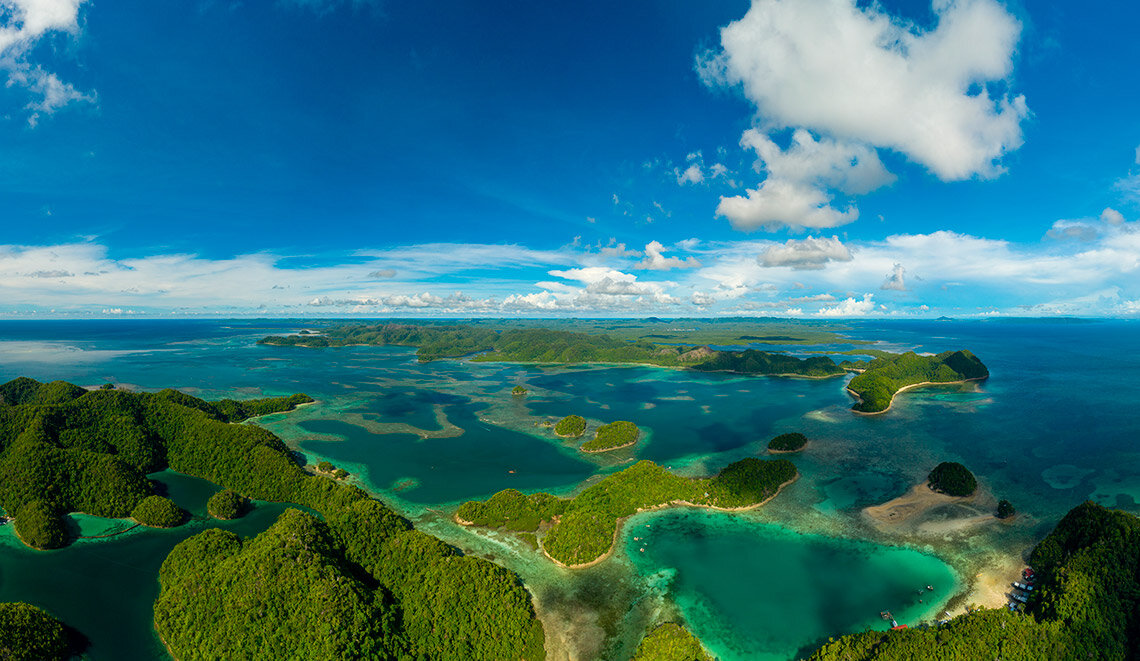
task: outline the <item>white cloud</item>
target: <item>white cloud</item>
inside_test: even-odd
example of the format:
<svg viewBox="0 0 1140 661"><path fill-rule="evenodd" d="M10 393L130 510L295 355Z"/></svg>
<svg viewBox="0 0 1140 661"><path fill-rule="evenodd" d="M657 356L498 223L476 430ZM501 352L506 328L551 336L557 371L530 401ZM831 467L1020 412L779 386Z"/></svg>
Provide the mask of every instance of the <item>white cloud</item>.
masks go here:
<svg viewBox="0 0 1140 661"><path fill-rule="evenodd" d="M886 279L880 287L883 290L906 291L905 277L906 269L900 264L896 263L893 267L891 273L887 275Z"/></svg>
<svg viewBox="0 0 1140 661"><path fill-rule="evenodd" d="M1112 226L1119 226L1124 224L1125 220L1122 214L1117 210L1110 208L1105 208L1100 215L1100 220L1105 223Z"/></svg>
<svg viewBox="0 0 1140 661"><path fill-rule="evenodd" d="M25 108L30 111L28 121L34 127L42 114L50 114L74 102L95 102L95 95L82 93L41 66L30 63L27 58L43 37L52 32L77 34L79 30L79 10L85 0L0 0L0 66L7 74L7 86L26 89L34 97Z"/></svg>
<svg viewBox="0 0 1140 661"><path fill-rule="evenodd" d="M841 212L830 206L831 196L815 187L785 180L769 178L756 188L748 190L745 196L721 197L716 210L717 215L727 217L735 228L743 230L753 230L759 228L773 230L786 226L797 229L810 228L820 229L837 227L855 221L859 217L858 209L852 206Z"/></svg>
<svg viewBox="0 0 1140 661"><path fill-rule="evenodd" d="M666 257L662 254L665 249L664 245L657 241L652 241L644 247L646 257L634 267L638 269L659 270L667 270L675 268L696 268L701 266L701 262L693 257L684 258L672 257Z"/></svg>
<svg viewBox="0 0 1140 661"><path fill-rule="evenodd" d="M801 240L789 240L783 245L778 244L770 246L759 255L759 262L765 267L788 267L798 270L807 270L822 269L826 263L833 261L851 261L852 256L848 248L842 244L836 235L829 238L823 237L817 238L811 237Z"/></svg>
<svg viewBox="0 0 1140 661"><path fill-rule="evenodd" d="M767 179L757 188L748 190L745 196L722 197L716 212L728 218L737 229L775 228L783 224L793 229L832 227L858 219L858 211L851 205L844 213L833 209L830 188L850 194L862 194L893 182L896 178L885 169L874 150L863 145L826 138L817 140L806 130L795 131L788 149L782 149L767 135L755 129L748 129L742 136L741 145L756 151L758 158L757 166L767 171Z"/></svg>
<svg viewBox="0 0 1140 661"><path fill-rule="evenodd" d="M937 26L927 30L884 13L878 3L858 3L854 0L756 0L743 18L721 29L721 50L698 57L698 70L707 85L739 85L771 127L805 127L837 138L897 150L947 181L1000 174L1000 158L1022 144L1020 121L1029 114L1024 97L994 92L988 84L1005 80L1013 70L1013 56L1022 27L996 0L932 0Z"/></svg>
<svg viewBox="0 0 1140 661"><path fill-rule="evenodd" d="M704 182L704 175L700 167L696 163L688 165L683 171L678 168L675 171L678 183L682 185L689 184L698 184Z"/></svg>
<svg viewBox="0 0 1140 661"><path fill-rule="evenodd" d="M1135 152L1135 160L1136 164L1140 165L1140 146L1137 146Z"/></svg>
<svg viewBox="0 0 1140 661"><path fill-rule="evenodd" d="M599 253L604 256L615 257L637 257L641 256L640 251L629 249L628 250L625 243L618 243L615 238L611 238L609 244L599 248Z"/></svg>
<svg viewBox="0 0 1140 661"><path fill-rule="evenodd" d="M864 294L863 299L848 298L834 306L822 308L814 314L821 317L850 317L865 316L874 310L875 306L872 294Z"/></svg>
<svg viewBox="0 0 1140 661"><path fill-rule="evenodd" d="M825 187L837 189L849 194L864 194L895 181L895 176L886 170L875 151L865 145L826 138L816 140L808 131L800 129L793 132L791 143L787 149L782 149L767 135L753 128L745 131L741 139L741 145L755 151L769 176L798 182L819 184Z"/></svg>
<svg viewBox="0 0 1140 661"><path fill-rule="evenodd" d="M702 151L697 150L688 154L684 166L674 168L673 172L678 184L683 186L687 184L692 185L700 184L712 179L727 177L729 170L726 166L718 162L706 167Z"/></svg>

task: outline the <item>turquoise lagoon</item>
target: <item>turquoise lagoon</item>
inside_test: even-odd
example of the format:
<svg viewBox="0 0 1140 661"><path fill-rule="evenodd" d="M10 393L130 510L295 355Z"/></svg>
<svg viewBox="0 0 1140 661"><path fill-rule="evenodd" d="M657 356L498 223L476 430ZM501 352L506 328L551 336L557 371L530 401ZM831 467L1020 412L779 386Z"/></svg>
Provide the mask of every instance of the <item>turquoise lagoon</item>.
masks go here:
<svg viewBox="0 0 1140 661"><path fill-rule="evenodd" d="M126 321L0 322L0 380L22 375L93 385L110 381L141 389L174 387L204 398L250 397L307 392L319 403L256 421L314 459L327 458L353 472L355 479L432 534L519 571L542 609L551 649L585 658L627 656L647 626L662 619L683 619L723 658L792 658L827 636L884 625L877 613L888 609L911 625L947 607L960 611L962 593L978 570L1025 554L1069 508L1087 499L1137 512L1140 488L1139 424L1133 411L1140 397L1140 324L1133 322L1032 321L850 322L843 333L853 339L878 341L884 349L928 351L969 348L987 363L993 376L980 386L930 388L903 394L885 416L854 416L842 379L747 378L642 367L549 368L448 360L419 365L411 349L372 346L322 350L255 346L256 338L313 325L312 321ZM801 430L812 440L805 452L791 457L803 476L763 509L742 514L663 511L626 526L619 555L597 567L576 573L557 570L513 537L459 528L448 518L455 504L509 487L567 493L639 458L652 459L683 474L703 476L740 457L760 454L771 435ZM92 639L91 658L128 658L111 651L117 638L153 641L148 612L157 588L155 572L170 547L208 522L173 531L143 531L42 555L8 544L0 547L0 599L36 602L74 624ZM961 461L974 469L989 497L1010 499L1024 514L1011 524L989 524L963 529L948 525L904 533L870 527L860 510L902 494L944 459ZM647 432L637 447L605 455L584 455L540 425L569 413L582 414L595 424L626 418ZM278 511L267 505L232 529L255 535ZM517 383L531 391L524 399L506 394ZM64 580L69 566L93 578ZM110 590L111 584L128 584L131 575L139 590ZM947 511L939 514L949 523L971 512ZM69 603L63 588L89 596ZM138 658L164 658L152 645ZM913 591L928 584L937 589L922 597ZM788 350L855 348L842 344ZM788 595L773 599L764 584Z"/></svg>

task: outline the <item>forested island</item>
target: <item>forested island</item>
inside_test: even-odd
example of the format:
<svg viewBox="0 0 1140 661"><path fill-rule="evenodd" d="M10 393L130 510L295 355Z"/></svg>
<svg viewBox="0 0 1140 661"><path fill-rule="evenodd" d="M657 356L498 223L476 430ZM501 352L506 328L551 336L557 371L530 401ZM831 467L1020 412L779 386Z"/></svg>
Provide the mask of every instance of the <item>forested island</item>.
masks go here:
<svg viewBox="0 0 1140 661"><path fill-rule="evenodd" d="M1137 658L1140 653L1140 520L1128 513L1108 509L1088 501L1070 511L1032 552L1029 560L1036 573L1037 587L1030 595L1024 613L1001 609L977 610L938 626L887 631L871 631L844 636L827 644L811 656L809 661L908 661L916 658L937 661L970 661L999 658L1008 661L1038 661L1042 659L1092 659L1106 661Z"/></svg>
<svg viewBox="0 0 1140 661"><path fill-rule="evenodd" d="M638 364L767 375L836 376L847 373L829 358L821 356L800 359L787 354L750 350L742 352L716 351L704 346L689 347L638 340L632 341L598 333L583 333L543 328L494 330L470 325L430 326L384 324L339 326L331 328L321 335L268 336L257 342L263 345L319 348L364 345L388 345L416 347L418 359L423 362L444 358L471 356L473 361L554 364L610 363L619 364Z"/></svg>
<svg viewBox="0 0 1140 661"><path fill-rule="evenodd" d="M977 481L974 475L961 463L953 462L942 462L933 469L928 476L928 486L932 490L952 496L959 497L971 496L977 489Z"/></svg>
<svg viewBox="0 0 1140 661"><path fill-rule="evenodd" d="M155 493L145 474L167 468L213 482L246 498L297 504L320 514L323 522L299 512L286 512L272 531L251 541L238 541L227 533L211 529L180 544L163 565L161 594L155 610L155 626L176 658L264 658L261 652L290 640L294 650L310 645L314 651L345 650L339 658L471 659L480 658L543 659L544 634L528 593L514 573L480 558L470 557L419 530L361 489L305 472L282 442L265 428L232 423L249 416L291 408L310 399L304 395L247 402L208 402L174 391L135 393L111 389L89 391L65 382L40 383L23 377L0 386L0 507L16 513L17 531L22 537L32 524L50 529L44 547L68 543L62 516L71 511L124 518ZM329 613L339 613L347 632L330 640L313 639L327 625ZM366 628L370 649L385 650L377 656L357 656L354 647ZM305 601L318 578L329 588L317 601ZM220 634L241 627L241 637ZM207 609L206 604L229 604L233 607ZM170 512L159 502L155 513ZM256 576L275 576L268 584Z"/></svg>
<svg viewBox="0 0 1140 661"><path fill-rule="evenodd" d="M554 431L556 435L565 438L578 438L584 433L587 425L586 421L582 416L571 414L559 420L554 426Z"/></svg>
<svg viewBox="0 0 1140 661"><path fill-rule="evenodd" d="M954 383L985 379L990 375L984 364L969 350L948 351L928 357L911 352L896 354L875 350L856 350L874 357L869 361L846 360L837 364L831 357L819 355L801 358L784 353L755 350L714 350L706 346L690 347L624 339L602 334L538 328L496 330L474 325L362 324L331 327L323 333L264 337L257 344L316 348L364 345L390 345L416 347L420 362L468 356L478 362L510 362L566 365L596 363L634 364L684 368L699 371L758 375L826 378L855 373L847 388L858 399L852 409L862 413L879 413L888 410L895 394L903 389L927 384Z"/></svg>
<svg viewBox="0 0 1140 661"><path fill-rule="evenodd" d="M868 363L853 363L852 369L863 370L848 383L848 389L860 400L852 407L857 411L865 413L879 413L888 410L896 393L905 388L928 384L951 383L980 380L989 377L988 369L974 354L967 350L943 352L933 356L924 356L911 352L896 355L890 354L880 355Z"/></svg>
<svg viewBox="0 0 1140 661"><path fill-rule="evenodd" d="M646 635L640 644L631 661L713 661L712 657L706 652L700 643L687 629L676 623L666 623L656 627Z"/></svg>
<svg viewBox="0 0 1140 661"><path fill-rule="evenodd" d="M581 447L582 451L590 453L603 452L631 446L637 443L640 433L639 427L630 421L615 421L601 426L596 430L594 438L584 443Z"/></svg>
<svg viewBox="0 0 1140 661"><path fill-rule="evenodd" d="M26 603L18 602L0 603L0 659L7 661L65 661L81 651L85 644L79 635L64 624L41 609Z"/></svg>
<svg viewBox="0 0 1140 661"><path fill-rule="evenodd" d="M728 465L714 477L695 479L681 477L650 461L644 459L631 467L611 475L571 498L561 498L545 493L525 495L513 489L501 491L485 502L469 501L456 510L456 518L463 524L506 529L534 534L545 528L540 547L555 562L573 568L588 566L607 556L614 544L619 521L640 511L675 504L684 504L724 509L742 509L759 505L777 494L781 487L793 481L798 474L794 464L784 459L763 460L749 457Z"/></svg>
<svg viewBox="0 0 1140 661"><path fill-rule="evenodd" d="M791 453L798 452L806 446L808 440L804 434L797 432L779 434L768 442L768 450L773 453Z"/></svg>

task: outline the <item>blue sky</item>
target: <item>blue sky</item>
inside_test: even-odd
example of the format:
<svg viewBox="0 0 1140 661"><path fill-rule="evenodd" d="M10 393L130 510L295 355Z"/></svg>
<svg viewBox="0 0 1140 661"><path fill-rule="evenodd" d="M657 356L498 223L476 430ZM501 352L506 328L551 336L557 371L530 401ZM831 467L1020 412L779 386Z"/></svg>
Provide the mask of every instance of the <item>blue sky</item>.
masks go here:
<svg viewBox="0 0 1140 661"><path fill-rule="evenodd" d="M591 316L1140 316L1140 75L1131 64L1140 61L1140 7L1131 2L1031 3L967 0L868 3L851 0L759 0L755 2L497 3L303 0L97 3L85 0L0 0L0 291L2 316L202 315Z"/></svg>

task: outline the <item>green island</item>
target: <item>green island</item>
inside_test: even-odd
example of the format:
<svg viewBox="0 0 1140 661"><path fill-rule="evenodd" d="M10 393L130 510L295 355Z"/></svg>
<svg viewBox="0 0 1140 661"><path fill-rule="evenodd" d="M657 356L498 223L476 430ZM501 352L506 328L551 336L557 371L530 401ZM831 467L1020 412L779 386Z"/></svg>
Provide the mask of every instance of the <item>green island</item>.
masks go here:
<svg viewBox="0 0 1140 661"><path fill-rule="evenodd" d="M928 357L911 352L893 354L878 350L851 350L843 353L873 355L870 361L845 360L837 364L831 357L820 355L800 358L784 353L763 351L754 349L718 351L705 346L688 347L678 344L661 344L648 340L654 333L636 339L615 336L599 332L580 332L542 328L493 328L473 323L462 325L419 325L393 323L376 325L348 325L331 327L322 335L267 336L257 343L271 346L330 347L364 345L391 345L416 347L420 362L474 355L473 362L510 362L567 365L596 363L635 364L685 368L700 371L758 375L827 378L856 372L847 387L858 400L851 408L860 413L880 413L888 410L895 394L904 389L930 384L947 384L986 379L990 374L984 364L969 350L948 351Z"/></svg>
<svg viewBox="0 0 1140 661"><path fill-rule="evenodd" d="M777 375L791 375L807 377L826 377L845 375L846 370L835 363L831 358L824 356L815 356L802 359L786 354L749 349L742 351L714 351L705 361L692 365L692 369L703 371L720 371L744 374Z"/></svg>
<svg viewBox="0 0 1140 661"><path fill-rule="evenodd" d="M868 362L843 363L854 371L863 370L848 383L848 390L860 400L853 406L854 410L864 413L880 413L888 410L896 393L904 389L927 384L954 383L984 379L989 376L988 370L982 362L968 350L944 352L933 356L922 356L912 352L895 355L881 355Z"/></svg>
<svg viewBox="0 0 1140 661"><path fill-rule="evenodd" d="M145 526L157 528L172 528L181 525L188 517L187 513L182 510L172 501L165 497L157 495L151 495L142 499L139 503L131 512L131 518Z"/></svg>
<svg viewBox="0 0 1140 661"><path fill-rule="evenodd" d="M996 509L995 516L1000 519L1007 519L1016 514L1016 510L1010 501L1004 499L999 501Z"/></svg>
<svg viewBox="0 0 1140 661"><path fill-rule="evenodd" d="M207 502L207 511L212 517L223 520L231 520L239 518L246 513L250 505L249 500L231 489L223 489L214 494Z"/></svg>
<svg viewBox="0 0 1140 661"><path fill-rule="evenodd" d="M572 414L560 419L554 426L554 431L558 436L566 438L578 438L585 432L587 423L585 419L581 416Z"/></svg>
<svg viewBox="0 0 1140 661"><path fill-rule="evenodd" d="M543 493L525 496L516 490L499 492L486 502L469 501L458 508L455 516L460 523L534 533L545 529L540 541L544 553L558 564L573 568L588 566L605 558L612 550L620 521L640 511L679 504L731 510L760 506L798 476L795 465L785 459L764 460L748 457L728 465L712 478L683 478L650 461L643 460L628 468L608 476L600 482L567 499Z"/></svg>
<svg viewBox="0 0 1140 661"><path fill-rule="evenodd" d="M633 657L632 661L713 661L712 657L706 652L700 643L687 629L676 623L665 623L654 628L643 639Z"/></svg>
<svg viewBox="0 0 1140 661"><path fill-rule="evenodd" d="M616 421L600 426L596 431L594 438L582 444L580 449L584 452L590 453L603 452L635 445L640 435L640 430L634 423L627 421Z"/></svg>
<svg viewBox="0 0 1140 661"><path fill-rule="evenodd" d="M797 432L779 434L768 442L768 450L773 453L792 453L800 451L806 446L808 440L804 434Z"/></svg>
<svg viewBox="0 0 1140 661"><path fill-rule="evenodd" d="M281 441L265 428L235 423L238 416L286 410L310 399L303 395L219 406L172 390L144 394L102 389L91 391L64 382L42 383L24 377L0 386L0 506L16 515L16 529L23 540L27 525L41 519L65 532L65 513L75 511L123 519L154 491L145 474L166 468L203 479L257 500L294 503L320 515L321 524L283 515L282 536L304 540L310 529L321 539L323 559L311 557L315 547L249 542L249 555L232 566L281 578L271 586L250 578L244 592L231 593L221 564L238 551L232 540L212 529L181 543L169 557L155 609L155 626L175 658L260 658L261 643L288 634L296 645L320 629L327 608L354 617L375 615L375 609L357 610L366 601L351 584L336 582L344 590L329 592L322 608L295 613L292 605L308 597L311 579L341 570L359 582L369 602L384 604L382 637L370 643L394 652L362 657L349 647L344 658L470 659L475 658L542 659L545 638L528 593L514 573L480 558L470 557L422 532L361 489L307 473ZM240 597L241 608L206 610L196 605ZM209 634L243 625L245 635L231 641ZM52 538L40 548L57 547L70 541L65 535Z"/></svg>
<svg viewBox="0 0 1140 661"><path fill-rule="evenodd" d="M963 497L972 495L977 490L977 482L975 476L962 464L955 462L943 462L936 466L930 473L928 477L928 485L932 490L952 496Z"/></svg>
<svg viewBox="0 0 1140 661"><path fill-rule="evenodd" d="M39 608L22 602L0 603L0 659L7 661L64 661L80 651L81 644L79 638L61 622Z"/></svg>
<svg viewBox="0 0 1140 661"><path fill-rule="evenodd" d="M1136 658L1140 641L1140 519L1128 513L1107 509L1091 501L1073 508L1032 552L1029 560L1036 572L1037 588L1030 594L1024 612L1001 609L980 609L937 626L852 634L830 641L810 657L810 661L900 661L916 659L939 661L969 661L1000 658L1004 661L1038 661L1042 659L1095 659L1104 661Z"/></svg>
<svg viewBox="0 0 1140 661"><path fill-rule="evenodd" d="M273 346L295 346L315 348L362 345L388 345L417 347L417 356L420 362L475 355L472 360L479 362L509 362L551 364L578 364L593 363L638 364L769 375L836 376L846 373L828 357L818 356L802 359L785 354L752 350L742 351L715 351L705 346L686 347L674 344L658 344L650 341L625 339L605 334L537 328L493 330L471 324L448 326L419 326L398 324L340 326L331 328L323 335L268 336L259 340L259 344ZM741 360L736 354L748 354Z"/></svg>
<svg viewBox="0 0 1140 661"><path fill-rule="evenodd" d="M528 392L524 386L517 385L512 388L511 394L514 396L525 396Z"/></svg>

